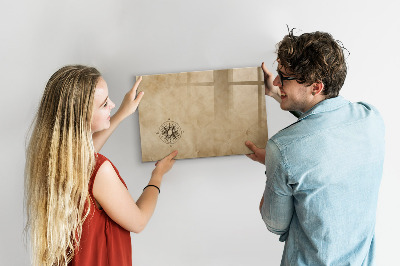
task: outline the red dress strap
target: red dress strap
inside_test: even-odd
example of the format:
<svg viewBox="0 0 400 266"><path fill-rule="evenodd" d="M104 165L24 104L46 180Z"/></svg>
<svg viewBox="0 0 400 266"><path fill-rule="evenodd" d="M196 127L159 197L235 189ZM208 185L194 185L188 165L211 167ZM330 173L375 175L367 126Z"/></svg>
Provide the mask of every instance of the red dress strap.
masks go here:
<svg viewBox="0 0 400 266"><path fill-rule="evenodd" d="M96 163L94 169L93 169L91 177L89 181L88 190L92 201L93 199L93 204L95 199L93 195L93 189L94 181L96 177L98 171L100 167L104 162L108 160L106 157L100 154L96 153L95 155L96 159Z"/></svg>

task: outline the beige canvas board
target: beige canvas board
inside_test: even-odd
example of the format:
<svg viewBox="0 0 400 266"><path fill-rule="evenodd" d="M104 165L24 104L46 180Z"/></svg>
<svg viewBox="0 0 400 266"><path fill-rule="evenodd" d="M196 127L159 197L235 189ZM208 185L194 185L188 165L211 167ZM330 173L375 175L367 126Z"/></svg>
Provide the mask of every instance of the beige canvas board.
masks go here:
<svg viewBox="0 0 400 266"><path fill-rule="evenodd" d="M139 106L139 117L142 161L158 161L174 150L178 150L177 159L247 154L252 152L244 145L246 140L252 141L259 147L265 147L267 140L267 126L265 102L265 94L262 71L260 67L252 67L248 68L242 68L179 73L142 76L142 81L138 90L146 92Z"/></svg>

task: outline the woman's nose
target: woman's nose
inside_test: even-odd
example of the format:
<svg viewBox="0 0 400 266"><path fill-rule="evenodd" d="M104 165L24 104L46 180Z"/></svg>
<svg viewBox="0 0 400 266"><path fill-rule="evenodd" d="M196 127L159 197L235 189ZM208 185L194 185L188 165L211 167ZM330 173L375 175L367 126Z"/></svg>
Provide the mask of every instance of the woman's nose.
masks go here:
<svg viewBox="0 0 400 266"><path fill-rule="evenodd" d="M115 105L110 99L110 105L109 103L110 109L112 109L116 106Z"/></svg>

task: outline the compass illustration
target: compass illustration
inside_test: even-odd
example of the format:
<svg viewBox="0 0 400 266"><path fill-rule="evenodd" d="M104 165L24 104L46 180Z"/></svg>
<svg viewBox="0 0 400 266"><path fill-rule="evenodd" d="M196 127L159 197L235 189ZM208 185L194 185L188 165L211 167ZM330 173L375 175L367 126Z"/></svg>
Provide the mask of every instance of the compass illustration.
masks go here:
<svg viewBox="0 0 400 266"><path fill-rule="evenodd" d="M162 124L159 128L159 130L157 133L162 141L167 144L173 144L177 142L181 137L183 133L183 132L180 127L179 124L169 119L167 121Z"/></svg>

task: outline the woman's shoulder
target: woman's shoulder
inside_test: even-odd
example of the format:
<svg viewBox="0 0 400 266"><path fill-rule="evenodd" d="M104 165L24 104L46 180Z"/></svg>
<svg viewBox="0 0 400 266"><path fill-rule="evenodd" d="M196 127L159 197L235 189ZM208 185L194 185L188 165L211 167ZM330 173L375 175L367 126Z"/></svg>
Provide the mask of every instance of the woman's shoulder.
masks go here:
<svg viewBox="0 0 400 266"><path fill-rule="evenodd" d="M126 185L124 181L121 177L119 172L115 165L106 157L103 155L99 153L97 153L96 156L96 168L94 174L97 175L100 173L100 175L111 176L112 176L116 175L119 179L124 185L126 188Z"/></svg>
<svg viewBox="0 0 400 266"><path fill-rule="evenodd" d="M108 159L108 158L103 155L99 153L95 153L95 164L92 171L91 177L89 183L89 193L92 193L94 184L97 178L99 171L111 171L113 167L111 163Z"/></svg>

